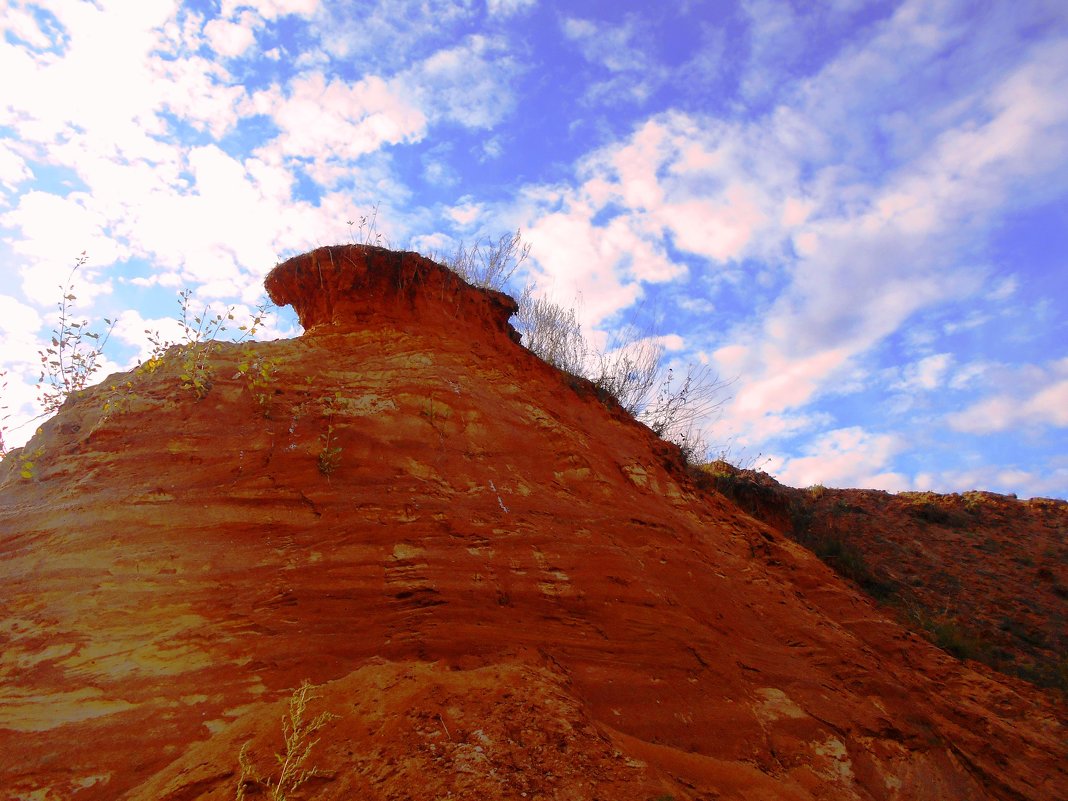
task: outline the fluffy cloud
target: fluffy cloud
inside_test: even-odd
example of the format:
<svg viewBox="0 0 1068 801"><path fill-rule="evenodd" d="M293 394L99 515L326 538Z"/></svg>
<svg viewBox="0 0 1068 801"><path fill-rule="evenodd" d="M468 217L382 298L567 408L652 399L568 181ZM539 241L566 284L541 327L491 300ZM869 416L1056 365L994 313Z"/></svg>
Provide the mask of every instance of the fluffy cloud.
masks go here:
<svg viewBox="0 0 1068 801"><path fill-rule="evenodd" d="M965 469L926 473L917 476L913 486L918 489L931 489L941 492L965 492L978 489L1014 494L1022 487L1028 488L1027 492L1019 493L1022 498L1042 496L1064 499L1068 493L1068 465L1062 464L1051 463L1039 470L1009 466L990 465Z"/></svg>
<svg viewBox="0 0 1068 801"><path fill-rule="evenodd" d="M948 415L947 421L954 430L975 434L990 434L1002 431L1050 426L1062 428L1068 427L1068 359L1062 359L1043 369L1026 369L1014 371L1016 375L1003 383L1013 386L1013 390L994 393L976 402L959 412Z"/></svg>
<svg viewBox="0 0 1068 801"><path fill-rule="evenodd" d="M44 307L52 307L58 296L58 285L66 279L79 255L74 246L89 253L90 267L80 272L77 295L82 305L91 303L96 296L111 291L106 283L93 280L93 268L98 265L111 263L127 253L105 232L107 221L92 205L89 198L83 193L73 193L65 197L32 190L21 196L17 207L0 218L0 226L20 229L24 237L14 245L25 263L20 269L21 287L26 297ZM55 235L61 229L64 236Z"/></svg>
<svg viewBox="0 0 1068 801"><path fill-rule="evenodd" d="M941 353L926 357L904 369L902 379L894 384L894 388L904 391L929 391L937 388L942 384L953 361L952 355L948 353Z"/></svg>
<svg viewBox="0 0 1068 801"><path fill-rule="evenodd" d="M482 6L481 1L471 0L370 0L362 4L355 14L349 0L323 0L316 18L320 26L321 44L327 55L349 62L359 61L367 71L376 71L382 74L401 71L413 61L413 54L431 53L453 40L452 30L472 24ZM383 47L382 42L389 42L389 47Z"/></svg>
<svg viewBox="0 0 1068 801"><path fill-rule="evenodd" d="M855 46L843 50L761 117L722 119L672 111L652 116L622 141L600 148L581 162L573 188L556 186L528 192L528 228L542 280L582 295L586 323L601 324L642 296L643 282L702 276L708 304L717 305L718 276L731 276L730 289L769 287L769 304L721 335L705 337L721 374L742 377L723 420L743 441L759 445L829 421L811 408L821 397L862 390L873 353L923 310L964 302L988 288L988 272L969 257L988 222L1042 196L1016 192L1040 178L1049 193L1061 192L1068 184L1062 155L1068 147L1068 99L1057 88L1068 82L1068 42L1055 36L1025 44L1011 55L991 48L988 26L1017 25L1010 17L966 15L959 7L904 3L888 18L875 22ZM900 440L847 427L824 432L817 451L782 461L783 474L797 481L865 482L890 489L908 484L890 465ZM610 72L626 72L641 55L611 47L605 26L567 17L562 28L590 60ZM947 352L929 355L900 374L898 390L931 390L945 383L956 356ZM932 92L923 71L954 69L947 49L966 43L986 59L964 79L945 83ZM1064 390L1057 382L1021 405L1031 419L1060 424ZM753 32L760 47L779 41L793 26L765 2L746 6L766 24ZM954 418L957 428L978 431L980 416L1009 426L1008 400L999 396ZM644 276L614 248L628 231L643 257L662 267ZM759 96L779 79L749 75L746 92ZM672 265L671 248L691 256L689 272ZM1010 280L995 287L993 299L1011 297L1017 284ZM555 242L568 242L567 255L545 251ZM946 323L959 328L967 309ZM847 453L852 447L865 457L858 462ZM782 53L783 64L800 54Z"/></svg>
<svg viewBox="0 0 1068 801"><path fill-rule="evenodd" d="M328 80L320 71L292 81L285 90L276 86L255 96L253 103L257 113L270 115L281 131L278 144L287 155L325 161L333 159L355 159L385 145L422 138L426 128L426 116L404 96L404 90L377 76L369 76L354 84L335 79Z"/></svg>
<svg viewBox="0 0 1068 801"><path fill-rule="evenodd" d="M398 76L398 81L428 117L436 121L448 121L473 129L491 128L513 111L515 102L510 83L519 70L519 66L512 56L508 45L503 39L476 34L465 38L460 45L439 50Z"/></svg>
<svg viewBox="0 0 1068 801"><path fill-rule="evenodd" d="M587 102L614 102L625 100L640 102L646 100L667 76L667 71L655 61L647 51L649 21L630 14L621 24L615 25L574 17L566 17L561 20L561 29L565 37L574 43L587 61L609 75L606 79L590 81L586 92Z"/></svg>
<svg viewBox="0 0 1068 801"><path fill-rule="evenodd" d="M38 350L40 346L36 334L43 324L43 320L36 310L9 295L0 294L0 334L2 334L2 347L4 360L8 365L17 366L17 370L22 373L39 369ZM8 382L17 381L17 376L8 376Z"/></svg>
<svg viewBox="0 0 1068 801"><path fill-rule="evenodd" d="M507 17L528 11L537 5L537 0L487 0L487 10L491 16L500 17Z"/></svg>
<svg viewBox="0 0 1068 801"><path fill-rule="evenodd" d="M909 488L910 483L905 476L887 469L895 455L903 449L903 444L898 437L890 434L874 434L857 427L849 427L828 432L811 442L800 457L774 460L770 468L784 483L802 487L820 483L827 486L872 488L897 491Z"/></svg>
<svg viewBox="0 0 1068 801"><path fill-rule="evenodd" d="M255 33L253 27L255 19L255 14L247 13L241 15L241 22L234 22L224 19L215 19L204 25L204 33L216 52L225 57L232 58L242 55L255 41Z"/></svg>
<svg viewBox="0 0 1068 801"><path fill-rule="evenodd" d="M226 17L233 17L237 11L254 5L257 14L268 20L274 20L281 16L292 15L310 16L319 8L320 0L257 0L253 3L248 0L222 0L220 15Z"/></svg>
<svg viewBox="0 0 1068 801"><path fill-rule="evenodd" d="M18 183L33 176L24 160L5 143L0 142L0 185L13 192Z"/></svg>

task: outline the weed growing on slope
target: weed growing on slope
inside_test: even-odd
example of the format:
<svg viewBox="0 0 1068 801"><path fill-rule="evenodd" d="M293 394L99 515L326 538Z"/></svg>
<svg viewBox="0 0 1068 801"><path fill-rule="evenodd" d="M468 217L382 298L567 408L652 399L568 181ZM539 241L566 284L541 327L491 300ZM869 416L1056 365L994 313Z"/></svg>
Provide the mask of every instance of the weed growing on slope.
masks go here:
<svg viewBox="0 0 1068 801"><path fill-rule="evenodd" d="M135 369L133 378L121 382L109 384L104 395L104 401L101 407L102 415L96 427L103 425L111 416L129 411L136 390L135 382L156 372L164 364L166 351L172 344L164 340L158 332L144 329L151 347L149 358L139 362Z"/></svg>
<svg viewBox="0 0 1068 801"><path fill-rule="evenodd" d="M85 388L99 368L99 360L115 323L106 317L104 322L107 327L103 334L89 330L89 320L75 318L73 308L77 298L74 293L73 280L77 271L88 262L88 257L84 251L77 259L65 285L60 285L61 298L57 305L59 316L48 346L39 352L42 367L38 383L38 400L45 414L52 414L60 408L67 398Z"/></svg>
<svg viewBox="0 0 1068 801"><path fill-rule="evenodd" d="M205 397L211 388L210 374L208 359L218 336L227 330L226 322L233 320L232 307L223 312L214 312L207 306L198 314L191 315L189 309L191 290L184 290L179 293L181 313L180 321L185 341L182 346L179 378L184 388L193 392L199 400Z"/></svg>
<svg viewBox="0 0 1068 801"><path fill-rule="evenodd" d="M28 452L24 449L18 453L18 470L20 478L24 480L32 480L36 478L37 470L37 463L44 453L44 448L39 446L33 452Z"/></svg>
<svg viewBox="0 0 1068 801"><path fill-rule="evenodd" d="M340 410L342 403L341 394L339 390L334 395L321 400L324 416L327 422L326 427L319 436L320 448L317 458L317 466L320 473L328 478L340 465L342 448L336 444L335 429L333 423L334 415Z"/></svg>
<svg viewBox="0 0 1068 801"><path fill-rule="evenodd" d="M336 445L334 434L335 430L333 424L328 424L326 429L320 436L321 448L317 458L318 469L321 474L328 477L340 466L342 448Z"/></svg>
<svg viewBox="0 0 1068 801"><path fill-rule="evenodd" d="M722 381L703 365L690 365L681 378L665 365L665 349L657 337L649 336L634 327L625 327L602 349L594 348L584 337L576 310L537 294L534 284L527 284L517 296L516 328L528 350L566 374L591 381L602 398L611 397L633 417L649 426L658 436L679 446L687 463L703 462L709 450L698 427L716 414L725 400L721 395L730 382ZM462 242L452 257L440 261L471 285L498 290L504 290L530 255L530 245L522 242L520 230L495 240L479 237L469 249Z"/></svg>
<svg viewBox="0 0 1068 801"><path fill-rule="evenodd" d="M473 286L502 291L529 255L531 245L522 243L521 232L516 232L503 235L495 242L487 237L477 237L471 245L467 246L462 241L452 256L444 261L451 270Z"/></svg>
<svg viewBox="0 0 1068 801"><path fill-rule="evenodd" d="M182 329L183 340L180 351L179 378L184 388L193 392L199 400L204 398L212 387L209 359L220 336L229 329L229 324L235 320L233 305L220 312L206 305L199 314L191 313L191 290L184 290L179 293L180 314L178 321ZM259 304L250 324L236 326L240 334L231 341L239 343L253 337L266 318L266 303ZM146 365L162 358L169 345L150 333L150 339L153 343L153 353Z"/></svg>
<svg viewBox="0 0 1068 801"><path fill-rule="evenodd" d="M914 607L909 610L913 620L921 629L927 633L930 640L941 649L962 660L967 659L979 660L989 664L993 663L988 643L946 613L938 614L931 614L919 608Z"/></svg>
<svg viewBox="0 0 1068 801"><path fill-rule="evenodd" d="M894 587L882 579L871 569L860 550L834 532L825 533L800 541L812 549L814 554L841 576L854 582L875 599L886 600L894 594Z"/></svg>
<svg viewBox="0 0 1068 801"><path fill-rule="evenodd" d="M275 372L280 363L278 359L256 356L254 350L250 347L246 347L242 354L242 359L237 368L237 375L244 379L247 388L259 407L264 417L270 417L271 388L273 384Z"/></svg>
<svg viewBox="0 0 1068 801"><path fill-rule="evenodd" d="M350 238L353 244L362 245L381 246L382 236L377 227L378 203L373 206L370 214L361 216L357 220L347 220L350 233Z"/></svg>
<svg viewBox="0 0 1068 801"><path fill-rule="evenodd" d="M312 750L319 741L316 735L325 724L337 716L325 711L310 720L306 718L308 703L320 696L312 695L312 685L306 680L292 693L287 710L281 720L284 749L275 755L279 767L277 775L260 776L251 759L247 742L239 754L239 775L235 797L236 801L244 801L249 788L261 788L267 790L267 797L272 801L285 801L311 779L326 774L316 767L308 765Z"/></svg>

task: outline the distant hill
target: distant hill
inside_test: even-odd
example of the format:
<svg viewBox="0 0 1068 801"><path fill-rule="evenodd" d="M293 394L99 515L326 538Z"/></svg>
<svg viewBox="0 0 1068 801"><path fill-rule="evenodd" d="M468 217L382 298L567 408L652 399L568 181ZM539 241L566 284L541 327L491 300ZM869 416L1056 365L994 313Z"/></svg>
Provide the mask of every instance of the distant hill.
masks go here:
<svg viewBox="0 0 1068 801"><path fill-rule="evenodd" d="M903 621L958 657L979 660L1001 671L1068 694L1068 501L1041 497L1022 501L1010 496L978 491L947 495L928 492L887 493L882 491L813 487L798 489L782 486L768 475L718 462L702 468L712 485L749 513L810 548L837 572L859 585Z"/></svg>

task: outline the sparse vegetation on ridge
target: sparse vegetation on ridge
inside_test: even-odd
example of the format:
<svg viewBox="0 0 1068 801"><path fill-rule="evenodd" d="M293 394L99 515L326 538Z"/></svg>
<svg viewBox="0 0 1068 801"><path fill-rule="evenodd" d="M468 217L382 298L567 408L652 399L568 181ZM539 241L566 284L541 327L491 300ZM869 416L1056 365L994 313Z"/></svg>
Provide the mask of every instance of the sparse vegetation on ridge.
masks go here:
<svg viewBox="0 0 1068 801"><path fill-rule="evenodd" d="M724 392L730 382L723 381L705 365L688 365L684 375L676 376L673 368L665 363L665 347L654 338L632 327L623 328L604 350L596 350L583 335L576 309L537 295L534 284L527 284L517 296L516 328L525 347L546 362L571 375L591 381L598 391L616 400L631 416L649 426L658 436L679 446L688 464L707 462L709 449L700 431L701 421L715 415L725 401ZM530 254L530 245L522 243L520 230L494 240L479 237L469 249L461 243L454 255L441 262L471 285L498 290L504 289Z"/></svg>
<svg viewBox="0 0 1068 801"><path fill-rule="evenodd" d="M762 472L738 470L725 462L703 466L704 481L756 518L764 520L807 548L834 570L881 603L899 621L955 657L983 662L995 670L1068 694L1068 644L1056 624L1056 607L1021 600L1020 609L992 620L988 611L980 614L961 594L963 574L947 570L936 561L927 566L900 564L870 545L880 525L897 518L896 527L917 527L921 534L914 540L917 550L937 541L975 550L961 555L964 566L972 564L975 553L1002 554L1002 547L979 538L985 526L1011 526L1011 518L998 520L998 502L1017 503L1013 498L978 491L946 496L931 492L886 493L830 489L817 484L802 490L783 486ZM1058 583L1052 566L1059 554L1048 547L1044 553L1017 552L1009 562L1027 570L1057 598L1068 598L1068 590ZM1055 509L1064 501L1035 502L1019 502L1031 509ZM979 567L977 572L989 577L990 571Z"/></svg>
<svg viewBox="0 0 1068 801"><path fill-rule="evenodd" d="M432 256L472 285L504 292L508 283L529 255L531 247L529 243L523 244L521 237L521 231L516 232L502 235L495 241L487 237L477 237L470 246L460 243L452 256L443 259L436 256Z"/></svg>
<svg viewBox="0 0 1068 801"><path fill-rule="evenodd" d="M596 351L585 339L575 310L536 295L533 284L519 293L516 325L528 350L564 372L586 380L661 437L678 445L687 463L706 462L709 448L700 433L699 422L717 413L727 384L701 365L689 365L682 376L665 364L663 345L633 329L625 329L604 351ZM134 377L110 386L104 396L102 422L129 409L137 377L151 374L174 357L181 386L202 400L212 389L211 357L216 344L235 320L233 306L218 312L206 306L198 313L191 311L192 291L181 290L178 302L182 341L174 344L149 329L144 330L152 347L149 357L137 365ZM85 388L97 370L114 322L105 318L107 329L102 335L90 330L88 320L72 321L71 304L76 300L70 278L58 305L60 316L49 347L41 352L43 368L39 383L40 402L46 414L54 413L67 397ZM461 244L443 264L472 285L503 290L531 253L518 231L497 238L479 237L470 245ZM258 359L247 349L237 371L265 418L270 416L270 388L276 364ZM370 214L348 222L353 243L378 246L377 205ZM340 451L334 442L334 427L328 422L318 459L320 471L327 476L338 466ZM249 325L238 325L236 343L253 337L266 318L266 305L259 305ZM84 252L76 262L71 276L88 261ZM0 428L0 454L4 446Z"/></svg>
<svg viewBox="0 0 1068 801"><path fill-rule="evenodd" d="M209 357L221 335L229 329L229 323L235 321L233 305L218 313L206 305L198 315L190 312L191 290L184 290L179 293L180 316L178 321L182 328L184 342L180 343L180 379L184 388L193 392L199 400L205 397L211 388ZM232 340L239 343L253 337L263 323L267 313L266 302L259 304L250 324L237 326L239 335ZM157 341L153 356L161 355L170 347Z"/></svg>

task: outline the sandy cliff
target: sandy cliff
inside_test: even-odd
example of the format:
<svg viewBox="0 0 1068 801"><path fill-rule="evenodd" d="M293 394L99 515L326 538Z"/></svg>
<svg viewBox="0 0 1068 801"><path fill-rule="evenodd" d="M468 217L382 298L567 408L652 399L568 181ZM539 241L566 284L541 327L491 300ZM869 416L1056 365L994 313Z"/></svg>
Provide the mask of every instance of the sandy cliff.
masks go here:
<svg viewBox="0 0 1068 801"><path fill-rule="evenodd" d="M508 324L512 300L471 288L421 256L360 247L323 248L280 265L266 280L275 301L293 304L308 332L297 340L213 347L203 397L182 386L176 351L154 372L133 376L123 403L105 417L106 385L72 399L26 448L41 453L32 479L21 479L11 457L0 468L0 797L31 799L232 799L242 792L263 799L278 773L286 703L303 679L314 684L304 722L327 711L307 764L319 769L291 799L441 799L1059 799L1068 797L1065 709L1027 684L958 661L901 627L802 547L693 481L677 451L582 383L565 377L523 349Z"/></svg>

